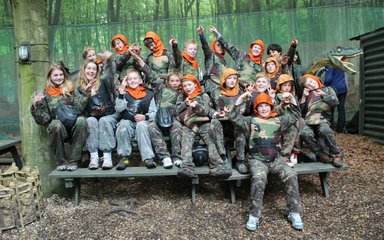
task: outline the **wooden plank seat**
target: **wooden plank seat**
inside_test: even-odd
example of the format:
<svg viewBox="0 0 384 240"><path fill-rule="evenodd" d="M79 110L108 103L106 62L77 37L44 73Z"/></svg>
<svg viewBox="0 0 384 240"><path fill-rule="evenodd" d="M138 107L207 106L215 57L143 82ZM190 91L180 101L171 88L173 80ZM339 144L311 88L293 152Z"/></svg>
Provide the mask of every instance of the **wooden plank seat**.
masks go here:
<svg viewBox="0 0 384 240"><path fill-rule="evenodd" d="M8 152L11 152L13 159L13 160L16 164L16 165L20 170L22 167L22 162L20 158L19 154L17 150L16 145L21 143L21 138L19 137L15 137L17 138L12 138L1 140L0 141L0 155L4 154ZM5 159L0 158L0 163L7 163L9 162L9 158L3 158Z"/></svg>

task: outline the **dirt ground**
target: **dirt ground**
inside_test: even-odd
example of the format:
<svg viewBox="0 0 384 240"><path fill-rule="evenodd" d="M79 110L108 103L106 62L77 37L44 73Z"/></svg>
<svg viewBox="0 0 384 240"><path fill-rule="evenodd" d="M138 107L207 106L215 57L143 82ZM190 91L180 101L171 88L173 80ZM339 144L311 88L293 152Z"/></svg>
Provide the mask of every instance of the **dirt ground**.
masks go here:
<svg viewBox="0 0 384 240"><path fill-rule="evenodd" d="M209 178L202 178L197 188L196 206L191 205L190 192L190 182L173 177L140 178L135 180L117 179L88 180L82 182L81 202L79 206L74 206L72 199L66 199L55 195L45 200L46 204L42 219L32 223L23 228L4 231L0 238L5 239L256 239L384 239L384 163L383 158L384 146L374 143L368 138L355 135L337 134L337 140L345 155L345 160L350 167L348 171L332 173L330 177L330 196L327 200L322 194L318 175L299 175L300 193L303 207L302 216L305 226L303 231L295 231L287 221L283 186L275 176L270 176L264 199L263 218L259 229L255 232L250 232L245 229L250 199L249 194L250 181L245 181L237 191L237 202L231 205L229 197L229 186L224 182L218 182ZM123 215L109 212L118 205L122 206L128 211Z"/></svg>

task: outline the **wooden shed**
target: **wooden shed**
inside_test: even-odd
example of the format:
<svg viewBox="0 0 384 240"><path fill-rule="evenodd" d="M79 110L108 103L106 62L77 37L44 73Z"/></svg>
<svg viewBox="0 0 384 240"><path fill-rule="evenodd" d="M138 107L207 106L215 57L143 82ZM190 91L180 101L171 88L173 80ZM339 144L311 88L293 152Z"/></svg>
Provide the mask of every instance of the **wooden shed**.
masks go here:
<svg viewBox="0 0 384 240"><path fill-rule="evenodd" d="M360 85L359 128L359 133L370 137L375 141L384 145L384 27L352 38L350 40L360 40L360 46L364 53L361 58L360 63Z"/></svg>

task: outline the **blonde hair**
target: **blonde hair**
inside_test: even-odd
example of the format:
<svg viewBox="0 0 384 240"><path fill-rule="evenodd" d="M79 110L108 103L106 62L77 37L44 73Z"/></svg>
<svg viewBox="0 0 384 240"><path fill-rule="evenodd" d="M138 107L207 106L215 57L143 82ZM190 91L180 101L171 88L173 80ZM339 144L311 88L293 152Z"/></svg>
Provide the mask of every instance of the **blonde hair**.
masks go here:
<svg viewBox="0 0 384 240"><path fill-rule="evenodd" d="M87 56L90 51L94 51L96 54L96 51L94 47L89 46L85 46L83 49L82 55L83 59L83 60L87 59Z"/></svg>
<svg viewBox="0 0 384 240"><path fill-rule="evenodd" d="M62 84L58 87L61 89L64 96L70 95L73 88L73 85L69 78L68 74L63 64L59 62L55 62L50 65L46 78L46 86L49 87L56 87L54 84L51 80L51 75L54 70L58 70L62 71L64 76L64 80Z"/></svg>
<svg viewBox="0 0 384 240"><path fill-rule="evenodd" d="M196 40L192 39L188 40L187 39L184 43L184 46L186 49L188 45L191 44L196 44L194 45L198 46L198 42Z"/></svg>
<svg viewBox="0 0 384 240"><path fill-rule="evenodd" d="M88 64L90 63L94 63L96 66L97 71L96 76L96 84L95 82L96 91L99 90L100 86L100 84L99 67L97 63L91 60L86 60L88 59L84 60L82 66L80 70L79 77L79 83L78 81L79 86L82 90L86 90L85 89L89 82L87 78L86 77L85 70Z"/></svg>
<svg viewBox="0 0 384 240"><path fill-rule="evenodd" d="M171 76L175 76L179 78L181 82L183 76L182 72L179 70L173 70L169 72L165 75L165 79L167 83L170 80Z"/></svg>
<svg viewBox="0 0 384 240"><path fill-rule="evenodd" d="M264 78L269 82L270 82L270 78L269 78L268 74L267 74L264 72L260 72L256 74L255 83L258 79L262 78Z"/></svg>

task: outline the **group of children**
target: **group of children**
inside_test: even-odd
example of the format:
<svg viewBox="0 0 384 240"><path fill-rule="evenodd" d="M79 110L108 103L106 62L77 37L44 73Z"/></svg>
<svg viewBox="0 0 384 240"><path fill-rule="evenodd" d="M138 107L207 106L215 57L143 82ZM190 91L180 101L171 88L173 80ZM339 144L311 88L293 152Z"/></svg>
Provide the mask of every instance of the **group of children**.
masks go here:
<svg viewBox="0 0 384 240"><path fill-rule="evenodd" d="M90 153L89 169L98 169L100 165L99 150L103 153L102 169L113 169L112 152L115 148L120 158L116 170L123 170L129 166L132 151L131 140L136 139L143 163L148 168L156 168L155 156L160 159L164 168L179 167L178 176L191 178L195 176L195 165L192 154L195 144L195 137L199 136L207 146L210 175L221 178L228 178L232 173L224 143L224 135L233 135L236 154L233 159L237 170L241 173L252 173L251 197L252 201L246 228L253 231L259 226L263 196L269 171L277 173L286 186L288 217L295 229L303 229L300 211L301 206L296 173L291 166L295 163L303 141L315 154L319 161L330 163L337 167L343 166L342 153L337 147L333 133L329 125L330 110L338 104L335 92L332 88L324 86L318 77L309 74L302 76L301 80L292 78L292 72L297 62L295 52L298 42L294 37L287 55L283 54L279 44L270 44L267 49L268 58L263 62L265 46L261 38L253 41L246 52L229 43L215 27L211 26L209 30L216 36L209 46L203 26L199 25L197 31L204 55L204 66L200 65L197 60L198 44L196 40L185 41L184 51L180 51L177 40L173 37L169 41L172 50L167 49L156 32L148 32L142 41L151 53L144 59L140 56L141 48L136 43L130 46L125 36L120 33L111 39L111 46L116 53L105 51L99 54L100 59L96 59L96 50L91 47L84 48L82 65L78 73L70 75L63 64L55 63L51 65L46 78L47 84L44 92L35 95L31 108L31 112L37 123L47 127L51 146L59 171L73 171L77 169L84 145ZM64 155L64 143L68 139L73 147L68 160ZM227 52L234 61L234 69L228 67L224 57ZM298 96L294 88L303 85L303 96ZM170 135L171 147L170 151L164 139L165 134ZM69 121L72 114L77 116L73 121Z"/></svg>

